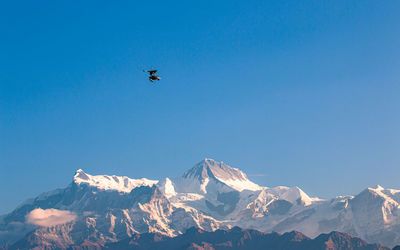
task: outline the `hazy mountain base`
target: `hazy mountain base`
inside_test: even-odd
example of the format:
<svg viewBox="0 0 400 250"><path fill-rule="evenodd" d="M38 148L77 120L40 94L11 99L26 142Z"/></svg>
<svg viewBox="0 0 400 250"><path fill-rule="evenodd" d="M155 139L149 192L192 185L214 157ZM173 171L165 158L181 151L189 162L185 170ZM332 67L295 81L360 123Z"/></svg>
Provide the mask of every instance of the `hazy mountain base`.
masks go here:
<svg viewBox="0 0 400 250"><path fill-rule="evenodd" d="M275 233L266 234L255 230L247 230L236 227L229 230L218 230L213 232L209 232L196 228L191 228L181 235L174 237L168 237L164 235L156 233L150 233L138 234L126 239L113 243L109 243L104 246L96 243L85 242L77 246L71 246L70 249L116 249L161 249L159 250L174 249L261 249L280 250L284 249L289 250L296 249L301 250L324 249L335 250L340 249L353 250L351 249L368 250L388 250L391 249L379 244L370 244L360 239L347 234L336 232L332 232L328 234L322 234L314 239L311 239L300 233L295 231L283 234ZM10 249L57 249L48 245L42 245L34 240L33 242L29 236L15 243Z"/></svg>

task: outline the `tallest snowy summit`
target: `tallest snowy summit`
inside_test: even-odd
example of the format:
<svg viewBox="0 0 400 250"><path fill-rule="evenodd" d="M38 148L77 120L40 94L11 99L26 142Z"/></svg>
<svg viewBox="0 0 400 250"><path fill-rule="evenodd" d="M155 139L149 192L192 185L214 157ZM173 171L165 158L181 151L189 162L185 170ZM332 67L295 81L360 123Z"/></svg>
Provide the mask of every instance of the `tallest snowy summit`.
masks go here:
<svg viewBox="0 0 400 250"><path fill-rule="evenodd" d="M240 191L245 190L250 190L254 191L263 189L261 187L248 179L247 175L238 169L230 167L223 162L218 162L212 159L206 158L187 171L183 174L182 178L189 179L195 179L203 183L207 181L214 180L221 182L229 186L234 189Z"/></svg>

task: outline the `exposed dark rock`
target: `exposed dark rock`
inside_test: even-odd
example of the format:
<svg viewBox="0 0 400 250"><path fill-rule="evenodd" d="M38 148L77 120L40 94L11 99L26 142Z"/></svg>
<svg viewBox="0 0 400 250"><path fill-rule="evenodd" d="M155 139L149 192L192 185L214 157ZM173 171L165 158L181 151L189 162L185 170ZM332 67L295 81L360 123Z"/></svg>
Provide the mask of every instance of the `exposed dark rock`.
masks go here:
<svg viewBox="0 0 400 250"><path fill-rule="evenodd" d="M288 250L292 249L305 250L321 249L338 250L388 250L391 249L379 244L370 244L360 239L347 234L337 232L333 232L329 234L322 234L315 239L311 239L301 233L294 231L283 234L275 233L266 234L255 230L248 230L235 227L229 230L219 230L212 232L207 232L203 230L195 228L191 228L183 234L173 238L162 236L155 241L156 234L145 233L140 237L136 236L130 239L105 245L105 249L264 249L279 250L284 249Z"/></svg>

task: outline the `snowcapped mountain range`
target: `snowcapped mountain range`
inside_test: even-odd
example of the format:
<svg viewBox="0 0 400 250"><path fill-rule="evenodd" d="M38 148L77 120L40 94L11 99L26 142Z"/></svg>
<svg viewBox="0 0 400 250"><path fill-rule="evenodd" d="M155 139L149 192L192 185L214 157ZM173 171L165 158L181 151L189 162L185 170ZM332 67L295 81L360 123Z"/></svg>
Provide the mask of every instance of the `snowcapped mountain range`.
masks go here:
<svg viewBox="0 0 400 250"><path fill-rule="evenodd" d="M25 202L10 213L0 217L0 246L11 245L23 239L28 239L33 245L60 248L66 248L70 246L94 243L102 245L123 240L137 233L158 233L168 236L175 236L181 234L191 227L195 227L208 231L220 229L227 230L235 226L254 229L264 232L287 232L296 230L310 237L315 237L322 233L337 231L351 234L372 243L379 243L389 246L400 244L400 190L386 189L379 186L366 189L354 196L340 196L327 200L310 197L298 187L263 187L254 183L240 170L210 159L205 159L187 171L180 177L173 179L166 178L162 180L136 179L125 177L101 175L92 176L79 169L74 176L71 184L65 188L45 193Z"/></svg>

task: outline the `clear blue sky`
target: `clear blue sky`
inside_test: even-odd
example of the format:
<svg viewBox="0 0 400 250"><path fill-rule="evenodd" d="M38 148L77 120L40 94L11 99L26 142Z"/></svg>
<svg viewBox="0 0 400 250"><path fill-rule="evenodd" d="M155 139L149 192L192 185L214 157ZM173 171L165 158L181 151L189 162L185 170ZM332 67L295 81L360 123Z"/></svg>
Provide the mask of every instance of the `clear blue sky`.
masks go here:
<svg viewBox="0 0 400 250"><path fill-rule="evenodd" d="M265 186L297 185L310 195L328 198L343 194L354 194L369 186L380 185L400 190L400 1L230 1L120 1L91 1L3 2L0 12L0 214L9 212L24 200L45 191L68 185L77 169L82 168L88 173L124 175L134 178L146 177L152 179L177 176L205 157L221 160L248 173L253 181ZM151 66L158 67L162 82L151 86L141 70Z"/></svg>

